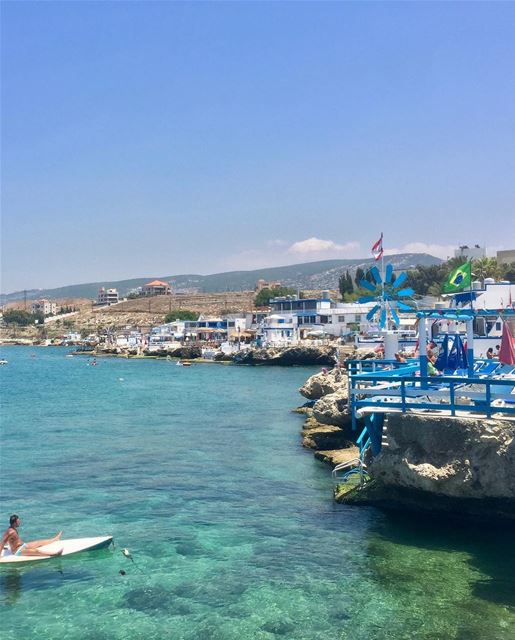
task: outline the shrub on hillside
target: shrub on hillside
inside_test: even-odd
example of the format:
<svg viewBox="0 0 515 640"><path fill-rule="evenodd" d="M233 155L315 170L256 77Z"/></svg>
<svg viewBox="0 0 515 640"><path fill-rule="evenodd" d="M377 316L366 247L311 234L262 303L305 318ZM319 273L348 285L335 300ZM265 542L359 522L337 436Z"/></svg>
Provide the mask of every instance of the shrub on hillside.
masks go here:
<svg viewBox="0 0 515 640"><path fill-rule="evenodd" d="M165 317L165 323L169 323L178 320L184 321L189 320L194 321L198 319L199 314L195 312L189 310L181 309L177 309L169 312Z"/></svg>

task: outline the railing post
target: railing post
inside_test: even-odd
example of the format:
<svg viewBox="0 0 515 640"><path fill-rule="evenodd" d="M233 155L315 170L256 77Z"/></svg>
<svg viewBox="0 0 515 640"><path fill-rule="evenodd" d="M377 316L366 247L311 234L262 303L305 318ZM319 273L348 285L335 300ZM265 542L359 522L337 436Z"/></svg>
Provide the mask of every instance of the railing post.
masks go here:
<svg viewBox="0 0 515 640"><path fill-rule="evenodd" d="M349 375L348 390L348 403L350 398L351 414L351 425L352 431L356 431L357 422L355 414L355 395L353 391L355 388L355 381L353 377Z"/></svg>
<svg viewBox="0 0 515 640"><path fill-rule="evenodd" d="M401 394L402 412L405 413L406 411L406 398L405 381L403 378L401 381Z"/></svg>
<svg viewBox="0 0 515 640"><path fill-rule="evenodd" d="M455 405L455 392L454 381L450 380L450 400L451 416L455 416L456 412Z"/></svg>

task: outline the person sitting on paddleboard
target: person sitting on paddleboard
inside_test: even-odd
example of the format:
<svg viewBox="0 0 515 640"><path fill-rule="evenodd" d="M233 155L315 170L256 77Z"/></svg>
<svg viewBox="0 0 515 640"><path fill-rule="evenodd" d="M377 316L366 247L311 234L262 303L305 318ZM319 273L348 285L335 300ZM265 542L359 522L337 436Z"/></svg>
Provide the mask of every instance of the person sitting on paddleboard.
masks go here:
<svg viewBox="0 0 515 640"><path fill-rule="evenodd" d="M45 540L39 540L23 543L19 535L17 530L21 523L20 518L16 515L10 515L10 525L3 535L0 545L0 551L3 550L5 545L7 544L12 554L18 556L58 556L63 553L62 548L56 552L41 551L40 547L60 540L62 532L60 532L53 538Z"/></svg>

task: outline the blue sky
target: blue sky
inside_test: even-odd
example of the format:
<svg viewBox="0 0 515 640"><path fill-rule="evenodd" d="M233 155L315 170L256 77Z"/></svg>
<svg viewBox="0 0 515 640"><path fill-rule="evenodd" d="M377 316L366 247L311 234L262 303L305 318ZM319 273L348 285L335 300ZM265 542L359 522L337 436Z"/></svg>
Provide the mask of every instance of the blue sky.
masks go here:
<svg viewBox="0 0 515 640"><path fill-rule="evenodd" d="M2 291L73 283L190 272L209 273L331 258L364 257L382 230L389 250L425 250L444 257L458 244L484 243L490 251L515 246L515 3L128 2L2 2Z"/></svg>

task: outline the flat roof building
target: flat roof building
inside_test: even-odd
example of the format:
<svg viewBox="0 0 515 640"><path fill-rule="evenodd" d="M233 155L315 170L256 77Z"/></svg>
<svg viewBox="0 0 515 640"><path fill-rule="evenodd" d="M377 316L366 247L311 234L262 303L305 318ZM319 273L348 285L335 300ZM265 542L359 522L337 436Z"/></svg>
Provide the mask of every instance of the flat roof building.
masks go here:
<svg viewBox="0 0 515 640"><path fill-rule="evenodd" d="M515 249L507 250L497 251L496 258L497 256L497 262L501 264L508 264L515 263Z"/></svg>

